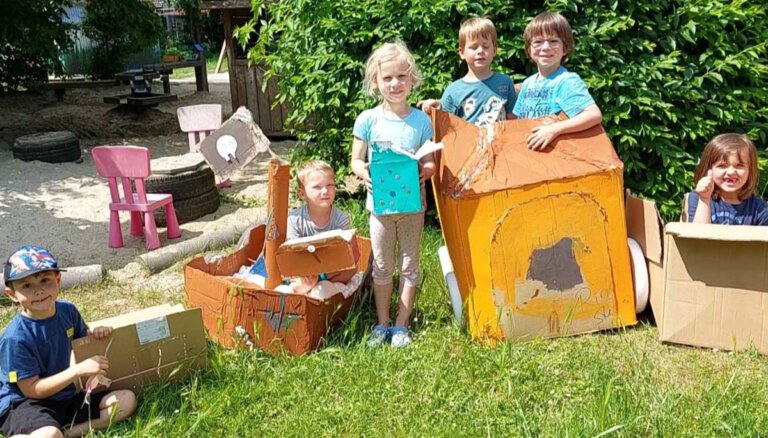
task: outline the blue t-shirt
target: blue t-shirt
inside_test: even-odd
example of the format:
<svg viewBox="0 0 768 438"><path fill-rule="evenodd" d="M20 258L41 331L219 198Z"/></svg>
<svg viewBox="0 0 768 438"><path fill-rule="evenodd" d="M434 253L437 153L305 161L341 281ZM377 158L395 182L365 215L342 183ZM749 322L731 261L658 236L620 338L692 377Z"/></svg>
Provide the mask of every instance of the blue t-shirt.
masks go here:
<svg viewBox="0 0 768 438"><path fill-rule="evenodd" d="M0 336L0 417L4 414L15 401L25 399L16 382L36 376L41 378L50 377L70 367L71 340L87 336L87 327L76 307L71 303L63 301L56 301L56 315L44 320L34 320L18 313ZM72 398L76 392L75 385L71 384L50 397L51 400L66 400Z"/></svg>
<svg viewBox="0 0 768 438"><path fill-rule="evenodd" d="M749 198L743 200L741 204L731 204L720 199L710 199L711 223L715 224L736 225L768 225L768 204L761 199L753 195ZM699 202L699 195L694 191L688 195L688 220L692 222Z"/></svg>
<svg viewBox="0 0 768 438"><path fill-rule="evenodd" d="M386 115L381 105L371 109L363 111L356 119L353 130L354 136L368 143L368 159L370 163L372 147L388 147L395 146L414 154L433 134L432 126L429 118L424 112L412 108L410 114L404 118L400 118L393 115ZM373 199L369 191L366 201L366 207L369 211L373 211Z"/></svg>
<svg viewBox="0 0 768 438"><path fill-rule="evenodd" d="M506 119L506 115L512 113L516 100L514 84L508 75L493 72L490 77L482 81L476 81L472 82L460 79L450 84L443 93L441 100L441 106L444 111L451 113L477 125L485 125Z"/></svg>
<svg viewBox="0 0 768 438"><path fill-rule="evenodd" d="M576 73L568 72L562 65L556 72L551 75L544 77L537 73L527 78L523 83L513 111L516 116L521 119L535 118L559 114L562 110L569 118L573 118L589 106L595 103L585 84Z"/></svg>

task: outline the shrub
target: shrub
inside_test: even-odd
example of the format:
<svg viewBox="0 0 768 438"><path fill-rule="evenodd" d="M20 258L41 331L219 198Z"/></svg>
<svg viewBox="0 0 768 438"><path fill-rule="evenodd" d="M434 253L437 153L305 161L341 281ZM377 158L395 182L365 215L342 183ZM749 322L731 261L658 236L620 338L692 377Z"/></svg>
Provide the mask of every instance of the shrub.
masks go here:
<svg viewBox="0 0 768 438"><path fill-rule="evenodd" d="M437 97L448 84L466 72L457 54L457 32L461 21L472 15L488 14L496 24L499 35L499 52L494 67L519 81L536 70L524 54L522 34L529 18L545 10L559 10L569 19L576 35L576 47L566 66L583 77L604 114L604 125L625 165L625 186L658 201L665 217L676 217L682 195L692 187L691 174L702 147L716 134L729 131L745 132L762 145L768 138L768 65L767 61L768 22L763 6L742 0L640 0L632 2L580 0L552 0L544 2L492 0L477 2L458 0L413 1L285 0L254 5L255 18L237 32L244 42L252 31L259 31L258 43L249 52L250 61L267 66L267 77L279 76L277 102L290 101L288 122L296 125L296 134L302 141L315 140L314 148L298 150L296 159L308 155L332 161L342 176L348 169L351 129L356 115L377 103L363 95L361 89L364 61L373 48L383 41L400 38L412 49L426 79L423 87L413 93L412 102L426 96Z"/></svg>
<svg viewBox="0 0 768 438"><path fill-rule="evenodd" d="M128 56L150 47L157 43L165 35L161 17L155 13L153 4L138 0L89 0L86 5L86 16L82 25L85 35L92 39L96 44L89 63L89 73L96 77L109 78L116 72L123 70L123 63Z"/></svg>

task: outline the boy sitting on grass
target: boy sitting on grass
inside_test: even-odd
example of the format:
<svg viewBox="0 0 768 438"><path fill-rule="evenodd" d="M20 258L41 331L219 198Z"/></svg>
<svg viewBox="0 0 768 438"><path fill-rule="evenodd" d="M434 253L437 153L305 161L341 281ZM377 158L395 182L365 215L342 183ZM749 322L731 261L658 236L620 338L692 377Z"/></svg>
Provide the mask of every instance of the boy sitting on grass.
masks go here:
<svg viewBox="0 0 768 438"><path fill-rule="evenodd" d="M131 390L123 390L94 394L90 398L83 392L77 393L74 383L78 378L105 374L110 366L105 356L96 356L70 366L71 341L91 334L76 307L71 303L57 300L61 277L57 262L46 249L25 245L10 256L4 266L5 292L22 310L13 318L0 337L0 434L7 436L60 437L67 436L80 436L91 430L106 428L112 419L119 421L132 414L136 407L136 396ZM111 334L111 327L98 327L91 333L97 338L105 338Z"/></svg>

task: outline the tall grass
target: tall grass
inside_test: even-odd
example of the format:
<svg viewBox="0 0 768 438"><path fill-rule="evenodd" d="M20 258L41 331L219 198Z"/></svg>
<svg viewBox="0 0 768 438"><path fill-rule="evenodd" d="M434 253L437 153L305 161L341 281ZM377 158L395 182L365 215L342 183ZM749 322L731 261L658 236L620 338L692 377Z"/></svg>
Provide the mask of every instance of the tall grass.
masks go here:
<svg viewBox="0 0 768 438"><path fill-rule="evenodd" d="M557 339L505 343L493 349L474 341L454 324L436 253L443 240L438 229L428 226L423 233L421 265L422 281L413 322L415 342L403 350L389 348L367 349L364 340L376 317L369 292L363 293L342 325L318 352L302 357L268 356L259 351L229 351L212 344L209 348L210 367L185 380L156 386L141 394L139 410L133 418L98 435L107 436L321 436L354 435L393 436L428 435L452 436L475 435L527 436L754 436L768 433L768 386L763 382L768 373L768 360L752 352L733 354L659 344L657 329L646 321L627 329ZM126 292L107 282L97 287L64 293L64 297L77 303L91 319L109 311L98 302L99 293L124 299ZM357 201L345 201L343 207L353 213L353 222L364 234L368 228L365 211ZM141 298L150 305L156 295L147 291ZM4 311L2 321L7 322L11 311Z"/></svg>

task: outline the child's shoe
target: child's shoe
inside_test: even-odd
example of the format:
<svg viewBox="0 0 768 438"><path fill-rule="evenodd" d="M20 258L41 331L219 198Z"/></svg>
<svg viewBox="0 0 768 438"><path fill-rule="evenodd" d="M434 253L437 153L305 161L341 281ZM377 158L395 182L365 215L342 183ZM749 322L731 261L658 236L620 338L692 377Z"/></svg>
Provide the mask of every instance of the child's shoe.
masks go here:
<svg viewBox="0 0 768 438"><path fill-rule="evenodd" d="M406 327L400 326L395 326L390 330L391 338L391 346L395 348L402 348L408 346L412 342L412 338L409 331Z"/></svg>
<svg viewBox="0 0 768 438"><path fill-rule="evenodd" d="M367 347L378 347L384 345L389 339L390 331L389 327L381 324L377 324L374 328L367 342Z"/></svg>

